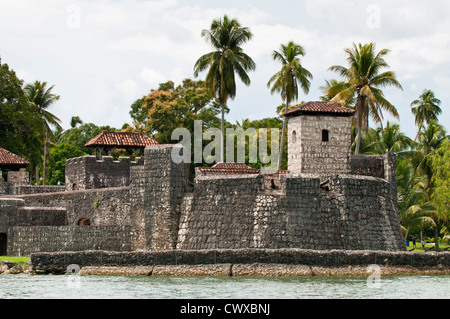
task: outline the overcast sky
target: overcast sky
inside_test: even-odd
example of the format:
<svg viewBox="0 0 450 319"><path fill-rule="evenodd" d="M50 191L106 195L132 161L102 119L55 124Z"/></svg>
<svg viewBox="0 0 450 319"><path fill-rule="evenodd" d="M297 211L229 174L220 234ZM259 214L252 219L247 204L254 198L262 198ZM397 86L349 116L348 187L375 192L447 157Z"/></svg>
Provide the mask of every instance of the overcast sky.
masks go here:
<svg viewBox="0 0 450 319"><path fill-rule="evenodd" d="M337 74L326 70L332 65L346 63L344 49L355 43L375 42L378 50L387 48L392 51L386 58L405 90L390 88L384 90L386 97L399 109L401 130L413 138L417 132L409 105L426 89L432 89L442 102L441 124L450 129L450 0L420 1L403 0L357 1L350 0L262 1L230 0L226 1L198 0L125 1L117 0L82 1L42 0L0 0L0 56L3 63L8 63L26 83L41 80L55 86L54 92L62 98L49 109L62 120L63 128L69 128L71 116L80 116L83 121L120 128L124 123L132 123L129 115L130 105L163 82L171 80L178 84L185 78L193 78L193 67L197 59L211 49L200 36L202 29L207 29L213 19L226 15L238 19L241 25L249 27L255 37L242 47L258 65L256 71L249 73L252 83L247 87L239 83L236 98L229 102L230 111L226 120L233 122L246 118L257 119L276 116L275 109L282 102L279 96L271 95L266 85L270 77L279 70L280 65L271 58L272 51L291 40L302 45L307 53L301 62L314 76L309 95L300 94L299 101L318 100L321 95L319 88L327 79L338 78ZM385 114L386 120L397 122Z"/></svg>

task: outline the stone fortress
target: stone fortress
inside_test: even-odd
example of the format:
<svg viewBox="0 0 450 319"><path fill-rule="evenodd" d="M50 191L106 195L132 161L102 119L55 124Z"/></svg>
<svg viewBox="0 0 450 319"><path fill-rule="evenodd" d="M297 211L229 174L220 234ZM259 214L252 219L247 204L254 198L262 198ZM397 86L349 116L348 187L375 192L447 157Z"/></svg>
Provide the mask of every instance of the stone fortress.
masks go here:
<svg viewBox="0 0 450 319"><path fill-rule="evenodd" d="M380 156L351 155L351 123L353 111L334 104L323 102L307 102L285 113L288 120L288 170L268 174L241 164L220 163L210 168L197 168L194 184L188 182L189 164L172 162L171 153L181 145L152 145L145 147L144 156L133 161L128 158L121 158L116 162L109 156L88 156L70 159L66 163L66 179L64 187L36 187L3 183L0 189L0 255L28 256L38 252L90 251L133 252L144 251L238 249L287 249L405 251L398 216L396 189L396 157L391 154Z"/></svg>

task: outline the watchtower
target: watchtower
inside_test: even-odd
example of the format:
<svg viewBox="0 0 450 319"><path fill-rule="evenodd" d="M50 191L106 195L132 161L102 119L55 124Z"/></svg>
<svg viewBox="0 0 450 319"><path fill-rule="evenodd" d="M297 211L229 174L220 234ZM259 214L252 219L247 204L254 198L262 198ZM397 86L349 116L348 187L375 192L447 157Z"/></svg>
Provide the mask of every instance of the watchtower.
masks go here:
<svg viewBox="0 0 450 319"><path fill-rule="evenodd" d="M288 121L288 170L292 173L344 174L349 172L349 164L351 157L351 129L352 117L354 110L339 105L326 102L315 102L310 102L304 103L290 110L284 114Z"/></svg>

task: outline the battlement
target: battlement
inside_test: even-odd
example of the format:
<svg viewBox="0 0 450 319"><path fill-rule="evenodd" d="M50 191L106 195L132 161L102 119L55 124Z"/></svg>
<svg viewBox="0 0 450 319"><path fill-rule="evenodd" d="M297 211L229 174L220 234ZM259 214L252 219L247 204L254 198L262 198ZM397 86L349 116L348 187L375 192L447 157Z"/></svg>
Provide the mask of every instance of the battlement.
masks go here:
<svg viewBox="0 0 450 319"><path fill-rule="evenodd" d="M65 179L66 191L116 187L120 187L129 186L130 174L130 168L134 166L139 166L144 164L144 158L141 157L136 159L135 161L131 161L129 157L120 157L119 160L115 161L112 156L103 156L101 160L99 160L94 156L84 156L66 160L66 166Z"/></svg>

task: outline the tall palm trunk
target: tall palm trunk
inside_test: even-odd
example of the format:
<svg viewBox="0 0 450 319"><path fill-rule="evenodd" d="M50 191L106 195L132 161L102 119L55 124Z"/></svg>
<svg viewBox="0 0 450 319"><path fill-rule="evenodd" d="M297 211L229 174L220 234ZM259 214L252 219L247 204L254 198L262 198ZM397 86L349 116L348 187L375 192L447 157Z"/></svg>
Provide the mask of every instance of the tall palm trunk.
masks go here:
<svg viewBox="0 0 450 319"><path fill-rule="evenodd" d="M439 252L440 251L439 242L439 236L440 226L438 222L436 222L435 230L434 232L435 248L436 252Z"/></svg>
<svg viewBox="0 0 450 319"><path fill-rule="evenodd" d="M221 147L220 162L224 163L224 150L225 152L224 145L224 133L225 135L224 128L224 112L225 104L223 103L221 103Z"/></svg>
<svg viewBox="0 0 450 319"><path fill-rule="evenodd" d="M284 144L286 127L287 120L286 122L286 118L284 115L283 121L282 134L280 148L279 156L278 161L277 170L280 171L281 167L281 163L283 156ZM287 100L286 103L285 114L288 110L289 103Z"/></svg>
<svg viewBox="0 0 450 319"><path fill-rule="evenodd" d="M47 165L46 166L47 158L47 151L48 133L47 129L44 125L45 132L44 149L43 169L43 184L41 185L46 185L46 181L47 173L46 175Z"/></svg>
<svg viewBox="0 0 450 319"><path fill-rule="evenodd" d="M363 116L363 110L365 101L365 97L361 95L358 95L357 100L356 106L357 124L357 134L356 141L355 154L359 154L360 145L361 141L362 128Z"/></svg>

